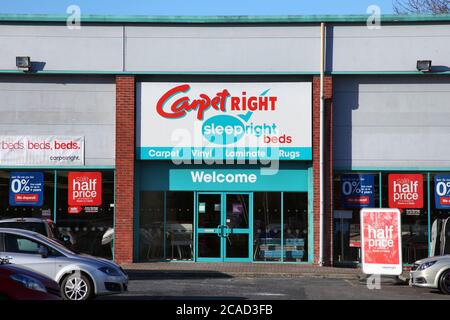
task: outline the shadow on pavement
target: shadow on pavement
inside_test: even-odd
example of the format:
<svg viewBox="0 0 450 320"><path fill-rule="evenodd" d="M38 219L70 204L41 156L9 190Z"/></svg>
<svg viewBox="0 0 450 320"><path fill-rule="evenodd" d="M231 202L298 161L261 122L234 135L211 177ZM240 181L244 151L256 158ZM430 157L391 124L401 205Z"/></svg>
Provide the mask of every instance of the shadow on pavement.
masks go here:
<svg viewBox="0 0 450 320"><path fill-rule="evenodd" d="M380 277L380 284L385 284L403 286L408 286L409 284L409 282L401 279L400 277L396 276L386 276L384 275ZM367 279L369 278L369 275L362 275L359 280L359 282L363 284L367 283Z"/></svg>
<svg viewBox="0 0 450 320"><path fill-rule="evenodd" d="M429 293L436 294L440 295L444 297L445 297L449 296L436 289L428 289L430 290ZM419 290L424 290L424 288L416 288Z"/></svg>
<svg viewBox="0 0 450 320"><path fill-rule="evenodd" d="M231 275L215 271L202 271L180 270L125 270L128 275L130 280L149 280L182 279L208 279L212 278L217 279L226 279L233 278Z"/></svg>

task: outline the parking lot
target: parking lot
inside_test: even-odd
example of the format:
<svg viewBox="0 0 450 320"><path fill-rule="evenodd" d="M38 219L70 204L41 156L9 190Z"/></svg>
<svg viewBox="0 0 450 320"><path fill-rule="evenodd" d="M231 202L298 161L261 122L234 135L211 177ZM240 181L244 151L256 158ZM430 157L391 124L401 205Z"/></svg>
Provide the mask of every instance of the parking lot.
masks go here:
<svg viewBox="0 0 450 320"><path fill-rule="evenodd" d="M450 296L445 295L433 290L413 288L406 285L381 284L381 289L369 290L364 282L358 280L311 277L234 277L227 276L221 277L188 277L184 278L168 276L156 277L142 278L129 281L129 292L120 295L98 298L102 299L149 300L177 300L181 299L196 300L279 300L334 300L338 299L349 300L359 299L364 300L380 299L385 300L399 299L410 300L450 300Z"/></svg>

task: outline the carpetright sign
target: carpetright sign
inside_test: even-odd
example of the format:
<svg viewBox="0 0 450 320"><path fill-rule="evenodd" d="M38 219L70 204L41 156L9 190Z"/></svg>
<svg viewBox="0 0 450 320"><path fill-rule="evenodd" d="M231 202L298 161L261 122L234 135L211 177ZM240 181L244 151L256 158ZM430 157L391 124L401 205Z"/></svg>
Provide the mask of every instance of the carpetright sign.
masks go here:
<svg viewBox="0 0 450 320"><path fill-rule="evenodd" d="M298 160L312 160L311 82L217 83L181 83L143 82L137 84L137 110L138 114L137 155L139 159L159 160L180 159L229 159L238 160L261 159Z"/></svg>

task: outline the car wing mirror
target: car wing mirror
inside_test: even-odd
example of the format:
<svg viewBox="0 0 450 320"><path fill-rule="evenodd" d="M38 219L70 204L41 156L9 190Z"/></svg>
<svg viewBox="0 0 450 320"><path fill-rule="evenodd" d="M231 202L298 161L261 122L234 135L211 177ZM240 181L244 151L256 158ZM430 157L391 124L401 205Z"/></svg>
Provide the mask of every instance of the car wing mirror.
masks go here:
<svg viewBox="0 0 450 320"><path fill-rule="evenodd" d="M40 246L38 250L38 252L41 256L43 258L47 258L49 254L49 253L48 249L44 246Z"/></svg>

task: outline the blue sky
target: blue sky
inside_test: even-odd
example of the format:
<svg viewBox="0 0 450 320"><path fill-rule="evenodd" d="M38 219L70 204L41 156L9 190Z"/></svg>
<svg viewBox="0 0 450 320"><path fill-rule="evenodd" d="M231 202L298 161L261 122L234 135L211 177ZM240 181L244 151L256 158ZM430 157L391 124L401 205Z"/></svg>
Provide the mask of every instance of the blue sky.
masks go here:
<svg viewBox="0 0 450 320"><path fill-rule="evenodd" d="M288 15L335 14L365 14L368 6L374 4L380 6L383 15L392 13L392 0L265 0L140 0L73 0L69 1L63 0L0 0L0 13L59 14L65 14L68 6L74 4L79 5L83 14L143 15Z"/></svg>

